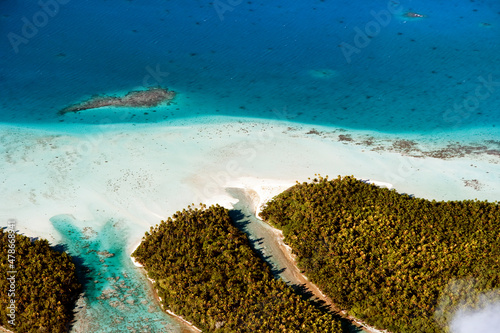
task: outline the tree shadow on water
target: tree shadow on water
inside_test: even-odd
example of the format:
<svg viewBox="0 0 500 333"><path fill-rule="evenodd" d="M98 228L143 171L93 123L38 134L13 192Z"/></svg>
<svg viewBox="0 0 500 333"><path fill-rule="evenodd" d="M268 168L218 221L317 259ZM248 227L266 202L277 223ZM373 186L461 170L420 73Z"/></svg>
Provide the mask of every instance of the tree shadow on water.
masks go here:
<svg viewBox="0 0 500 333"><path fill-rule="evenodd" d="M336 312L332 310L328 304L323 300L317 298L312 291L307 288L305 284L291 284L290 286L294 291L298 295L303 299L311 304L322 312L326 313L330 313L335 319L341 322L342 330L343 332L356 333L360 333L365 331L362 328L355 325L349 320L346 319Z"/></svg>
<svg viewBox="0 0 500 333"><path fill-rule="evenodd" d="M90 274L91 269L84 264L84 257L77 255L71 255L71 260L75 266L75 271L77 279L81 286L80 293L75 299L73 304L73 308L71 312L72 316L68 324L68 332L71 332L72 328L74 327L76 315L80 309L77 304L78 299L84 295L88 287L92 280ZM66 252L69 256L69 250L67 244L57 244L55 245L51 245L51 249L57 252L62 253Z"/></svg>
<svg viewBox="0 0 500 333"><path fill-rule="evenodd" d="M248 216L247 216L240 210L233 209L229 211L229 213L230 217L236 227L247 234L247 232L245 232L245 227L251 222L248 220Z"/></svg>
<svg viewBox="0 0 500 333"><path fill-rule="evenodd" d="M250 245L259 258L266 262L269 266L274 277L279 279L281 274L286 271L286 268L276 268L273 264L271 258L273 256L265 255L262 246L264 238L258 238L250 239L251 233L248 229L248 225L252 223L252 219L255 217L247 212L245 208L240 206L228 211L233 223L237 228L248 236ZM311 303L311 304L322 312L326 313L330 313L333 317L341 322L343 332L356 333L364 332L363 330L341 316L337 313L333 312L326 302L320 299L317 299L311 291L305 287L305 284L291 284L292 289L303 299Z"/></svg>
<svg viewBox="0 0 500 333"><path fill-rule="evenodd" d="M85 262L83 257L78 255L71 255L72 261L75 265L78 282L82 285L82 292L87 288L85 288L91 280L91 278L88 273L92 270L87 266L83 263ZM57 244L50 247L55 251L61 253L65 252L69 254L68 250L68 246L65 244Z"/></svg>
<svg viewBox="0 0 500 333"><path fill-rule="evenodd" d="M249 244L252 249L258 256L262 260L266 262L269 266L273 275L273 276L277 277L287 269L285 268L277 268L273 265L271 260L272 256L265 254L261 245L263 244L264 238L251 239L251 233L245 227L251 223L249 219L253 217L246 214L242 210L236 209L228 211L234 225L241 231L247 235L249 242Z"/></svg>

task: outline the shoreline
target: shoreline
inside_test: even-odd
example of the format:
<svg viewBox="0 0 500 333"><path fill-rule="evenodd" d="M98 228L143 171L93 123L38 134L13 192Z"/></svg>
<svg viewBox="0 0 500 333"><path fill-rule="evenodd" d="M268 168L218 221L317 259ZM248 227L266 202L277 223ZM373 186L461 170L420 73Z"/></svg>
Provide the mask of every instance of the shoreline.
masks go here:
<svg viewBox="0 0 500 333"><path fill-rule="evenodd" d="M7 199L0 204L0 218L6 220L13 218L31 222L28 229L25 223L19 223L19 230L29 236L45 238L53 242L56 238L46 220L60 214L74 215L77 220L101 219L103 210L118 214L106 214L107 219L117 215L131 221L144 221L141 228L152 225L165 213L192 203L204 202L219 195L218 201L225 199L223 189L227 184L247 176L271 179L290 179L303 181L314 173L325 175L353 175L359 179L375 179L392 184L401 191L427 199L448 200L479 199L493 202L499 199L496 188L500 187L500 178L496 170L500 162L500 156L486 149L482 155L470 147L448 147L449 155L443 150L434 150L434 157L416 157L416 151L423 150L411 140L388 141L382 137L379 143L374 143L361 132L359 137L348 137L342 129L315 126L316 130L305 125L297 126L285 121L275 121L268 123L241 118L218 117L211 122L188 124L179 120L166 127L161 124L125 125L107 125L87 127L92 129L71 133L62 129L54 130L6 126L1 124L4 156L0 164L6 175L4 181L0 178L0 189ZM139 173L160 183L170 183L181 190L180 197L173 197L166 189L139 193L140 208L133 199L117 196L120 188L137 192L125 178L130 171L137 182L144 182ZM156 203L161 198L167 198L172 204L149 208L146 202ZM169 174L158 168L180 162ZM450 156L464 153L460 158ZM143 151L146 145L151 153ZM38 222L46 225L38 228ZM156 167L151 168L148 161ZM218 158L221 163L214 163Z"/></svg>
<svg viewBox="0 0 500 333"><path fill-rule="evenodd" d="M175 320L177 320L181 325L185 325L185 328L181 327L181 333L186 329L190 329L190 331L195 332L203 332L192 323L188 321L181 316L168 309L166 311L163 306L161 297L158 295L158 291L154 287L155 280L151 279L148 274L143 265L137 261L130 254L129 256L134 265L140 270L143 275L144 273L150 284L150 286L153 291L155 297L162 310L169 315ZM135 251L140 244L140 241L134 248L131 254Z"/></svg>
<svg viewBox="0 0 500 333"><path fill-rule="evenodd" d="M239 187L244 193L246 197L252 205L252 211L255 217L260 221L274 234L273 238L287 259L287 267L294 271L292 274L296 279L294 283L303 284L310 291L314 294L316 298L325 302L333 312L357 325L368 333L392 333L387 330L380 330L367 324L363 321L348 314L345 310L338 308L334 302L329 297L324 294L318 286L309 280L307 276L302 273L296 263L296 257L292 252L292 248L284 242L283 232L262 220L258 215L264 205L276 195L283 192L283 186L275 185L281 183L274 180L264 180L254 180L253 186ZM368 179L364 179L365 182L381 187L392 187L392 185L387 183ZM267 181L267 185L263 185L262 183ZM249 184L247 179L247 185ZM231 186L234 188L237 186Z"/></svg>
<svg viewBox="0 0 500 333"><path fill-rule="evenodd" d="M44 123L0 122L0 127L39 130L55 132L65 131L63 129L80 129L85 126L87 130L97 127L112 127L121 130L145 127L176 127L183 126L185 127L203 125L223 125L238 122L267 124L276 126L281 125L311 129L316 129L320 132L326 131L337 130L341 132L351 132L366 135L371 135L387 137L393 139L399 136L406 137L412 139L427 139L433 142L436 135L444 136L451 140L455 140L457 137L466 138L481 138L493 136L497 138L500 136L500 128L481 125L472 127L450 128L437 128L431 131L423 132L409 132L381 131L373 129L358 128L333 124L327 124L303 121L295 121L284 112L283 114L279 113L274 117L268 118L253 116L239 116L211 114L191 116L185 116L172 119L155 122L138 122L94 123L72 123L48 122Z"/></svg>
<svg viewBox="0 0 500 333"><path fill-rule="evenodd" d="M225 127L240 124L244 125L259 126L269 129L282 128L293 137L300 136L326 141L340 143L344 145L361 147L368 151L374 151L380 153L395 153L410 157L450 160L464 158L478 159L500 164L500 128L481 127L441 130L436 130L427 133L399 132L383 132L370 129L361 129L302 122L295 122L286 118L269 119L254 117L240 117L216 115L180 118L152 123L110 123L98 124L58 123L36 124L0 123L0 129L17 132L25 131L40 135L58 135L63 134L78 137L85 137L107 133L126 132L135 133L145 131L157 132L168 128L178 130L188 130L198 127L206 127L212 131L216 127Z"/></svg>

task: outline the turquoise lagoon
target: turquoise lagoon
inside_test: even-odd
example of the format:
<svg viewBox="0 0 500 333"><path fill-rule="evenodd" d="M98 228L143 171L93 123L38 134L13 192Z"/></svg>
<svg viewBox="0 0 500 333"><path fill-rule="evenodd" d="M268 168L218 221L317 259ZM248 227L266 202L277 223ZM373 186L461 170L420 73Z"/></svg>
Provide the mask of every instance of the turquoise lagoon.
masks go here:
<svg viewBox="0 0 500 333"><path fill-rule="evenodd" d="M78 301L76 319L71 331L78 332L179 332L181 327L163 312L153 294L146 277L137 270L130 259L123 246L126 242L128 235L126 226L119 221L108 220L98 229L89 226L67 215L59 215L51 219L53 226L61 235L62 242L65 246L66 250L73 255L79 267L80 274L84 287L84 296Z"/></svg>

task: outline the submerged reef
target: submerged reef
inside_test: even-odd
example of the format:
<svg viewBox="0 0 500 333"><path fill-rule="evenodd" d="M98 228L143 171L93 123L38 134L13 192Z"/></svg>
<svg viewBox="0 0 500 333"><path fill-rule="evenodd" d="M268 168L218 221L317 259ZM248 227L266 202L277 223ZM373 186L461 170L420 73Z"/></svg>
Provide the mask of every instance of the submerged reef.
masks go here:
<svg viewBox="0 0 500 333"><path fill-rule="evenodd" d="M385 151L396 152L406 156L421 158L428 157L440 159L446 159L461 158L469 156L476 156L485 158L491 163L500 164L500 141L491 139L472 142L465 142L447 141L440 145L432 144L406 139L399 137L376 137L369 135L359 135L354 132L350 132L344 129L336 129L332 131L321 131L313 128L304 134L308 135L316 135L322 138L344 143L363 146L372 151ZM284 133L298 130L297 128L289 127Z"/></svg>
<svg viewBox="0 0 500 333"><path fill-rule="evenodd" d="M135 91L131 91L122 97L110 96L95 96L86 101L71 105L59 111L58 114L61 115L72 112L77 112L85 110L106 107L154 107L164 102L170 102L175 97L176 93L167 89L159 87L154 87L147 90Z"/></svg>

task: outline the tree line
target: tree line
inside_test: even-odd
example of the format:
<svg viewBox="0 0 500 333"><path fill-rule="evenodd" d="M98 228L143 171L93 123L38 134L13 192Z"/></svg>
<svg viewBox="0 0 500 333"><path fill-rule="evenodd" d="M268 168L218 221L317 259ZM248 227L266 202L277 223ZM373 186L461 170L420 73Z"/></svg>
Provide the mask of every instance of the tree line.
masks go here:
<svg viewBox="0 0 500 333"><path fill-rule="evenodd" d="M305 274L336 303L353 315L378 328L396 332L446 332L450 313L446 313L438 321L434 314L453 309L459 304L473 307L478 306L479 294L497 289L500 285L500 204L477 200L449 201L425 200L368 184L351 177L339 177L333 180L319 177L308 183L298 184L277 196L265 206L260 215L264 220L283 231L286 243L290 245L298 259L298 264ZM460 282L471 285L467 288L449 287Z"/></svg>
<svg viewBox="0 0 500 333"><path fill-rule="evenodd" d="M155 280L154 285L164 307L183 317L205 332L342 332L340 322L329 313L324 313L294 293L293 289L281 280L274 278L268 265L253 250L246 235L234 226L227 209L217 206L194 208L190 207L176 213L147 232L141 244L132 255L144 266L150 278Z"/></svg>

